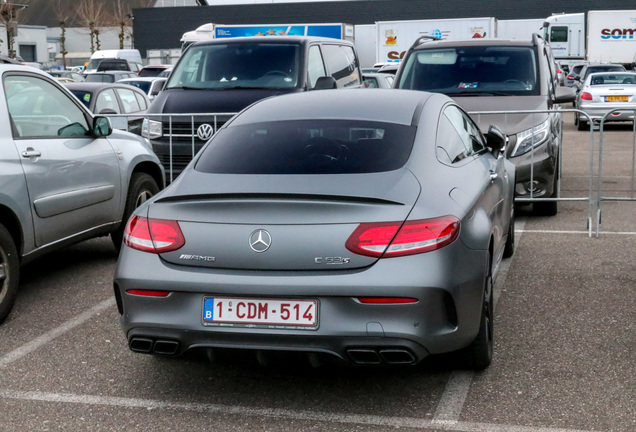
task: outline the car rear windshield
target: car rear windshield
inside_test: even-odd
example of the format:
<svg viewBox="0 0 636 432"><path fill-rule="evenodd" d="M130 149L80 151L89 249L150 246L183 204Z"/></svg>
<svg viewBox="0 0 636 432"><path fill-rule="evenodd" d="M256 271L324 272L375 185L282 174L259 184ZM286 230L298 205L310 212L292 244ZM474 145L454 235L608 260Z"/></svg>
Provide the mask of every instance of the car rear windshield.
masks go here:
<svg viewBox="0 0 636 432"><path fill-rule="evenodd" d="M608 72L622 72L626 70L623 66L617 65L609 65L607 66L590 66L586 69L584 78L587 78L591 73Z"/></svg>
<svg viewBox="0 0 636 432"><path fill-rule="evenodd" d="M151 83L150 81L146 81L124 80L120 80L119 83L133 86L138 88L148 94L150 89Z"/></svg>
<svg viewBox="0 0 636 432"><path fill-rule="evenodd" d="M115 82L115 78L113 75L97 73L92 73L94 74L90 74L86 75L85 80L87 82L104 82L111 83Z"/></svg>
<svg viewBox="0 0 636 432"><path fill-rule="evenodd" d="M636 74L632 73L596 73L590 76L590 84L594 86L595 85L605 85L628 84L636 84Z"/></svg>
<svg viewBox="0 0 636 432"><path fill-rule="evenodd" d="M159 67L145 67L140 70L140 71L138 75L140 77L155 77L157 76L167 68Z"/></svg>
<svg viewBox="0 0 636 432"><path fill-rule="evenodd" d="M127 61L123 60L102 60L98 66L96 71L114 70L118 70L129 71L130 69L129 65L128 65Z"/></svg>
<svg viewBox="0 0 636 432"><path fill-rule="evenodd" d="M86 107L90 109L90 103L92 96L92 92L88 91L81 90L77 90L73 89L71 92L75 97L83 103Z"/></svg>
<svg viewBox="0 0 636 432"><path fill-rule="evenodd" d="M299 81L299 56L300 44L282 43L248 42L250 43L234 43L192 46L185 52L182 58L171 74L166 89L174 88L215 89L240 88L292 88L297 86Z"/></svg>
<svg viewBox="0 0 636 432"><path fill-rule="evenodd" d="M336 120L292 120L286 121L248 124L221 129L203 151L195 167L200 172L224 174L349 174L383 172L402 168L408 159L413 145L416 128L411 126L379 122Z"/></svg>
<svg viewBox="0 0 636 432"><path fill-rule="evenodd" d="M408 57L398 86L399 88L432 91L452 95L540 95L540 84L537 57L534 47L500 46L468 46L459 47L417 50Z"/></svg>

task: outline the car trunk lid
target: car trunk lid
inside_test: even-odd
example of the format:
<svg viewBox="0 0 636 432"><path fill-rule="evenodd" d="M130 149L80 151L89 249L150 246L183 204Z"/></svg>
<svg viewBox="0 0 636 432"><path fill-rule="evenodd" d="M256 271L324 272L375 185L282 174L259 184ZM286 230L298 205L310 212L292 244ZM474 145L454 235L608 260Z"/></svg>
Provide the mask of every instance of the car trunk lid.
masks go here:
<svg viewBox="0 0 636 432"><path fill-rule="evenodd" d="M369 174L321 176L296 176L283 182L281 176L234 176L236 181L227 182L229 176L191 173L188 184L177 183L149 208L148 218L177 220L185 238L185 245L179 250L162 254L163 259L173 264L224 269L291 271L341 270L365 267L373 264L377 258L352 254L344 244L361 222L405 221L420 193L420 185L410 171L404 169L390 172ZM232 186L200 194L192 186L198 179L209 184L231 184Z"/></svg>

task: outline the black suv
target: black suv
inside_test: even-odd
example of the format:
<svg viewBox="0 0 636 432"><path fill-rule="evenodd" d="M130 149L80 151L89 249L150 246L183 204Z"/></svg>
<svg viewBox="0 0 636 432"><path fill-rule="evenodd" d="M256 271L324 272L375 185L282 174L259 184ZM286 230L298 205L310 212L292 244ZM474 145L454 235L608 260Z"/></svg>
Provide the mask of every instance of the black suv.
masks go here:
<svg viewBox="0 0 636 432"><path fill-rule="evenodd" d="M216 130L235 114L254 102L267 97L310 90L361 87L362 77L355 49L351 42L337 39L295 36L247 37L220 39L194 44L188 47L173 70L163 90L153 101L148 111L149 117L145 122L142 134L151 140L153 149L167 169L169 179L176 177Z"/></svg>
<svg viewBox="0 0 636 432"><path fill-rule="evenodd" d="M509 136L510 142L506 150L507 157L516 164L516 196L527 198L557 198L559 151L562 139L562 117L558 110L558 104L575 101L575 91L570 88L559 86L556 65L549 47L538 34L528 40L482 39L431 41L418 39L405 56L395 81L394 87L443 93L453 98L468 112L487 111L538 111L529 113L473 114L481 129L486 130L490 124L496 124ZM532 206L536 214L551 215L557 214L557 201L539 200Z"/></svg>

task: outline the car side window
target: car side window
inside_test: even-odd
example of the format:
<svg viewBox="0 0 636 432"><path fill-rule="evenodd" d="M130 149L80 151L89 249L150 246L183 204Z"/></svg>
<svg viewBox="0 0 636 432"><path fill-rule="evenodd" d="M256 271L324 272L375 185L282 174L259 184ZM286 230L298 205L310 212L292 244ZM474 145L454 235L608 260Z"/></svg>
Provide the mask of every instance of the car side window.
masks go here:
<svg viewBox="0 0 636 432"><path fill-rule="evenodd" d="M548 47L544 47L544 52L543 56L548 66L549 80L548 84L548 88L549 94L553 94L555 90L555 85L558 81L556 69L556 64L554 59L551 54Z"/></svg>
<svg viewBox="0 0 636 432"><path fill-rule="evenodd" d="M119 95L123 105L123 109L124 113L130 113L137 112L141 110L137 101L137 99L133 91L128 89L116 89Z"/></svg>
<svg viewBox="0 0 636 432"><path fill-rule="evenodd" d="M34 76L16 75L7 75L4 79L5 94L8 108L13 124L14 138L31 138L36 137L40 138L64 136L85 136L89 134L90 129L84 112L71 100L72 95L67 95L64 91L48 81Z"/></svg>
<svg viewBox="0 0 636 432"><path fill-rule="evenodd" d="M121 114L121 111L119 107L115 93L112 89L108 89L103 91L98 95L95 106L94 112L98 114L106 113L117 114ZM108 110L108 113L103 111Z"/></svg>
<svg viewBox="0 0 636 432"><path fill-rule="evenodd" d="M309 47L308 60L308 68L309 82L311 89L315 86L318 79L319 78L327 75L321 51L319 45L313 45Z"/></svg>
<svg viewBox="0 0 636 432"><path fill-rule="evenodd" d="M329 71L330 75L334 77L339 87L346 87L358 85L362 82L358 72L356 61L355 52L352 47L345 45L326 44L322 46L326 65Z"/></svg>
<svg viewBox="0 0 636 432"><path fill-rule="evenodd" d="M436 151L437 159L444 163L451 164L458 163L468 158L484 152L486 148L481 132L467 115L458 108L454 106L449 106L444 111L440 119L437 138Z"/></svg>
<svg viewBox="0 0 636 432"><path fill-rule="evenodd" d="M140 110L146 110L148 107L146 101L141 94L134 92L136 93L134 93L138 103Z"/></svg>

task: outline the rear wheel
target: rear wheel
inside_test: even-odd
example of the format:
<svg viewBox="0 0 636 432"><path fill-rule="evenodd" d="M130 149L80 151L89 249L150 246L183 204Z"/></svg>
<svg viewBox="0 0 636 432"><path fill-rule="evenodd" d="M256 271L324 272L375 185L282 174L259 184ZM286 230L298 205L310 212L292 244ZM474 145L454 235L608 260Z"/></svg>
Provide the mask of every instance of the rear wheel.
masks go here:
<svg viewBox="0 0 636 432"><path fill-rule="evenodd" d="M155 180L149 174L143 173L134 173L131 178L121 225L116 230L111 233L111 238L114 245L119 252L122 242L125 227L128 220L134 210L153 196L159 192L159 188Z"/></svg>
<svg viewBox="0 0 636 432"><path fill-rule="evenodd" d="M20 266L16 247L12 237L3 225L0 225L0 324L4 321L9 314L15 301L17 293L19 278Z"/></svg>
<svg viewBox="0 0 636 432"><path fill-rule="evenodd" d="M492 274L492 264L489 259L488 271L486 276L481 312L479 331L476 337L468 347L460 351L461 358L460 360L466 369L479 370L484 370L491 364L494 350L493 333L494 305L494 300Z"/></svg>
<svg viewBox="0 0 636 432"><path fill-rule="evenodd" d="M515 213L513 208L512 212L509 225L506 242L504 247L503 258L507 258L511 257L514 253L515 245Z"/></svg>
<svg viewBox="0 0 636 432"><path fill-rule="evenodd" d="M577 112L578 121L577 125L577 129L580 131L585 131L590 129L590 128L587 121L583 120L583 119Z"/></svg>

